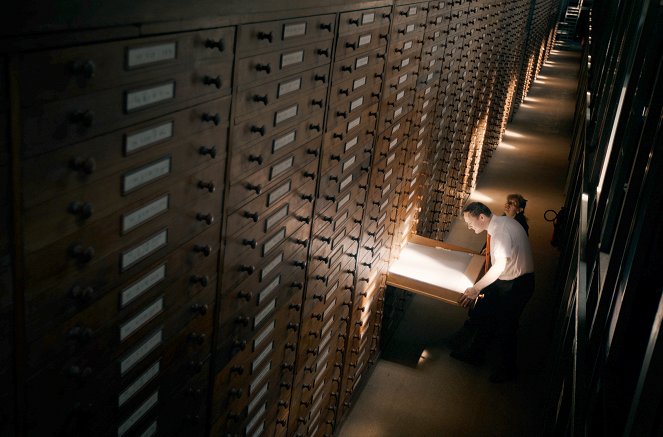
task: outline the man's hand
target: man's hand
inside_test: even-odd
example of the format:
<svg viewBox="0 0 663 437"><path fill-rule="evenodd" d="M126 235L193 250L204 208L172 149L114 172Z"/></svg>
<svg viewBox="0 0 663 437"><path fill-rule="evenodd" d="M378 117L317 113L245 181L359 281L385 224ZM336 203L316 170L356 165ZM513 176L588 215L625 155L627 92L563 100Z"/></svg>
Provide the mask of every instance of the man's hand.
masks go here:
<svg viewBox="0 0 663 437"><path fill-rule="evenodd" d="M462 295L459 300L459 304L463 307L467 307L473 305L479 295L479 291L472 286L466 289Z"/></svg>

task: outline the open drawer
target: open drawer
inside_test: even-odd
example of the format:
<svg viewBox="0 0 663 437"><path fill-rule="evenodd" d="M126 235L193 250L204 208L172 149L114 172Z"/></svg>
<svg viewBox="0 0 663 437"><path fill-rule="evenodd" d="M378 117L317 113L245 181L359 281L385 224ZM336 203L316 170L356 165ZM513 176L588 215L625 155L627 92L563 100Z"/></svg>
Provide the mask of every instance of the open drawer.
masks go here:
<svg viewBox="0 0 663 437"><path fill-rule="evenodd" d="M390 265L386 284L456 305L460 297L467 288L473 285L482 273L484 262L484 256L465 248L415 235L412 235L401 250L399 258Z"/></svg>

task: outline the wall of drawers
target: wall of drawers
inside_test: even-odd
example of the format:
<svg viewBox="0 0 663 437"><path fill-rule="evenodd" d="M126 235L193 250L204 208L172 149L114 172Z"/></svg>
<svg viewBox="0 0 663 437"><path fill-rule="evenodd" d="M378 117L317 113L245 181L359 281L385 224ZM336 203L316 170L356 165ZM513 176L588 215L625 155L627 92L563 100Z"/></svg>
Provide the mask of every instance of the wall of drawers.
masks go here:
<svg viewBox="0 0 663 437"><path fill-rule="evenodd" d="M233 2L209 15L200 5L186 9L174 4L158 22L139 0L122 15L102 2L94 15L71 9L42 29L67 31L56 34L31 34L44 18L40 13L27 20L23 32L2 38L0 129L0 317L0 431L9 435L127 435L332 436L380 354L380 343L406 306L407 294L385 293L385 273L412 231L441 240L471 190L482 164L498 144L515 102L521 99L550 47L556 2L437 0L421 2L400 1L294 3L287 9L257 2L256 9ZM184 19L169 18L180 10Z"/></svg>

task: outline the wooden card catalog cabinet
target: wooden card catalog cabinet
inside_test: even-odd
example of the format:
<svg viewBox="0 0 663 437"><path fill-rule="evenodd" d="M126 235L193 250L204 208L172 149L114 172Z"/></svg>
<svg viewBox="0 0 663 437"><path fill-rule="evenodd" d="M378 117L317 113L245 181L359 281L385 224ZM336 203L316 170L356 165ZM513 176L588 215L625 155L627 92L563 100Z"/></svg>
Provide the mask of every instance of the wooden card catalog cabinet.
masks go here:
<svg viewBox="0 0 663 437"><path fill-rule="evenodd" d="M449 303L457 305L460 297L466 289L474 284L481 274L484 264L484 256L476 254L467 249L422 237L412 236L401 250L399 259L390 265L386 284Z"/></svg>

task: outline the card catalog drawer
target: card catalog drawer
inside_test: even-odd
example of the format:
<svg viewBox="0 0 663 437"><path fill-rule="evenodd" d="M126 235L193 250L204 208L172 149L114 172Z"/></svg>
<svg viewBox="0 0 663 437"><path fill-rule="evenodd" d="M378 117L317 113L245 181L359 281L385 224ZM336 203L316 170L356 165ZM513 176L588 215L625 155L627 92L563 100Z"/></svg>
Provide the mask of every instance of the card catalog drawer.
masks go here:
<svg viewBox="0 0 663 437"><path fill-rule="evenodd" d="M242 115L236 118L236 121L250 117L252 113L259 112L263 112L285 100L290 100L319 87L326 87L327 80L326 80L329 70L328 66L324 65L301 73L285 77L278 81L240 91L236 96L236 113Z"/></svg>
<svg viewBox="0 0 663 437"><path fill-rule="evenodd" d="M48 146L58 147L66 144L84 140L98 135L145 121L194 104L231 93L229 80L219 82L221 87L207 85L203 79L210 76L229 77L232 68L231 64L203 64L192 70L176 74L135 83L119 88L115 88L60 101L51 102L24 109L23 130L23 142L28 148ZM216 115L201 113L201 120L218 125L228 120L229 113Z"/></svg>
<svg viewBox="0 0 663 437"><path fill-rule="evenodd" d="M340 99L329 108L326 130L328 131L332 130L337 126L346 122L356 114L362 111L364 108L380 101L380 95L381 81L376 81L372 86L360 89L355 92L351 92L347 98Z"/></svg>
<svg viewBox="0 0 663 437"><path fill-rule="evenodd" d="M389 31L388 25L380 27L362 30L356 33L351 33L343 35L339 35L338 41L336 45L336 50L335 59L342 59L364 53L386 45L388 41Z"/></svg>
<svg viewBox="0 0 663 437"><path fill-rule="evenodd" d="M301 96L296 100L283 102L270 108L267 112L262 112L249 119L237 123L231 130L231 140L233 144L248 144L281 133L294 126L299 122L317 113L323 113L326 103L327 88L313 89L310 94ZM322 134L322 125L310 123L307 128Z"/></svg>
<svg viewBox="0 0 663 437"><path fill-rule="evenodd" d="M319 112L312 117L303 121L281 133L276 134L248 147L241 143L234 143L232 149L229 180L231 184L258 170L269 167L277 160L296 149L301 147L305 149L312 159L319 155L319 139L315 139L308 145L304 143L318 136L318 131L310 127L322 125L324 113Z"/></svg>
<svg viewBox="0 0 663 437"><path fill-rule="evenodd" d="M125 219L131 222L126 224L121 232L116 233L117 237L155 216L173 207L175 201L177 206L203 199L219 198L218 194L213 193L223 179L223 163L213 164L201 169L187 170L188 174L180 175L185 170L181 166L183 162L174 162L171 155L163 155L148 164L128 169L96 184L87 185L29 209L25 213L25 226L26 232L25 249L27 253L31 253L68 235L86 234L90 228L98 226L103 221L117 216L118 210L129 208L134 204L138 210L143 203L147 208L141 213ZM157 197L170 193L169 197L151 208L147 203ZM123 186L133 188L128 192L123 192ZM180 173L179 178L173 177L173 173Z"/></svg>
<svg viewBox="0 0 663 437"><path fill-rule="evenodd" d="M382 65L376 65L375 67L364 70L359 74L354 75L350 78L341 82L336 82L332 85L332 89L330 95L330 106L335 106L343 101L356 99L361 94L368 90L379 95L381 85L383 81Z"/></svg>
<svg viewBox="0 0 663 437"><path fill-rule="evenodd" d="M357 135L367 131L374 131L377 118L378 104L373 104L362 111L351 117L348 117L348 121L337 126L332 130L328 134L332 139L342 141L346 138L350 139Z"/></svg>
<svg viewBox="0 0 663 437"><path fill-rule="evenodd" d="M336 60L332 66L332 84L362 76L368 70L373 71L378 73L383 72L386 54L386 46L381 46L375 50L341 60Z"/></svg>
<svg viewBox="0 0 663 437"><path fill-rule="evenodd" d="M404 39L391 41L387 55L389 61L409 57L415 57L420 56L423 43L423 33L419 32L419 33L410 35Z"/></svg>
<svg viewBox="0 0 663 437"><path fill-rule="evenodd" d="M382 7L341 13L339 23L339 35L364 31L364 30L376 27L388 27L390 23L390 19L391 7Z"/></svg>
<svg viewBox="0 0 663 437"><path fill-rule="evenodd" d="M334 14L297 18L285 20L241 25L238 30L237 55L241 57L257 53L268 52L298 45L303 41L315 41L332 39L334 35L336 18Z"/></svg>
<svg viewBox="0 0 663 437"><path fill-rule="evenodd" d="M323 155L321 159L321 171L324 173L329 169L346 161L348 157L358 154L372 154L373 150L374 131L366 129L349 136L326 134L324 140L323 151Z"/></svg>
<svg viewBox="0 0 663 437"><path fill-rule="evenodd" d="M199 64L203 61L221 61L231 66L233 61L234 27L230 27L186 33L172 34L158 37L140 38L108 43L87 45L49 51L29 53L22 55L19 64L19 74L28 86L23 87L21 94L22 105L30 106L36 103L73 97L136 82L157 76L171 76L175 73L190 70L192 64ZM223 75L222 80L230 86L231 75Z"/></svg>
<svg viewBox="0 0 663 437"><path fill-rule="evenodd" d="M167 116L61 149L57 151L28 158L22 161L23 187L23 205L27 208L48 200L58 195L99 181L107 177L132 167L137 168L167 154L171 155L178 164L180 171L209 162L222 162L226 153L227 137L227 126L218 126L201 121L200 112L228 114L230 106L230 98L226 97L196 107L183 110Z"/></svg>
<svg viewBox="0 0 663 437"><path fill-rule="evenodd" d="M240 90L246 87L279 79L285 76L330 63L331 59L333 41L331 39L302 46L273 51L252 57L238 59L236 70ZM325 81L330 80L328 71L324 76Z"/></svg>

